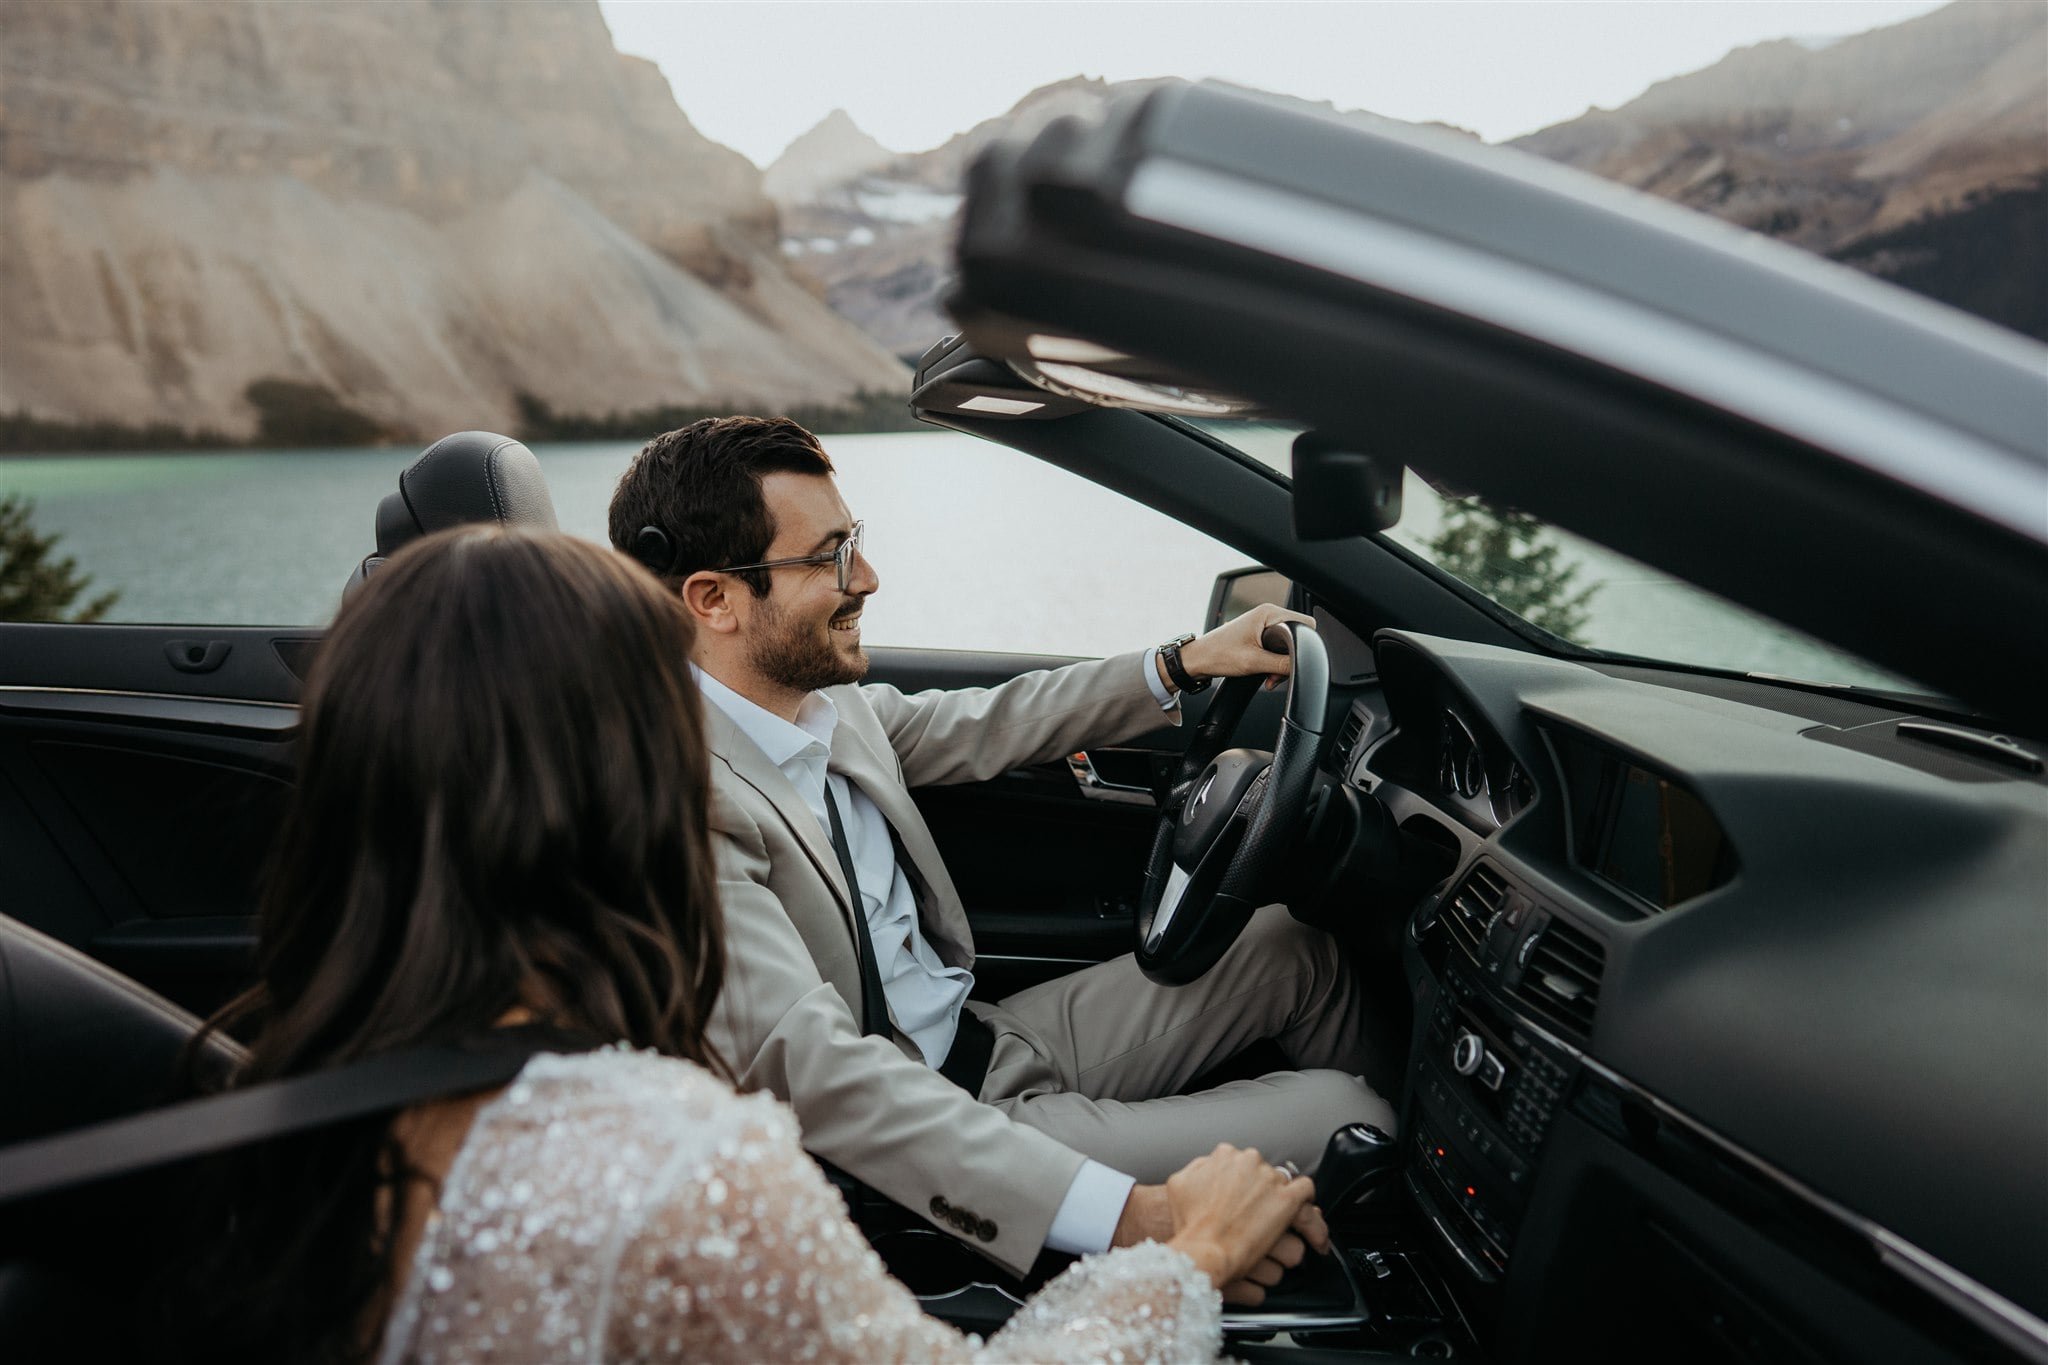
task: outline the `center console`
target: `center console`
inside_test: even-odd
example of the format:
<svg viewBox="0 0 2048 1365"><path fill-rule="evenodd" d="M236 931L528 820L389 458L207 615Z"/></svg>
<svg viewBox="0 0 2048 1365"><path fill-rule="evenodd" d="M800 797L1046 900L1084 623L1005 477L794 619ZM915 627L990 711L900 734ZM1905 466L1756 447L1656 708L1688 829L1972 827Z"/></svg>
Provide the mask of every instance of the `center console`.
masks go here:
<svg viewBox="0 0 2048 1365"><path fill-rule="evenodd" d="M1417 1008L1399 1137L1354 1125L1369 1141L1334 1134L1318 1174L1337 1254L1315 1258L1287 1277L1260 1308L1228 1311L1225 1325L1235 1343L1276 1339L1371 1359L1376 1356L1464 1357L1478 1351L1496 1311L1546 1142L1590 1032L1606 950L1601 941L1557 912L1506 871L1481 858L1415 914L1404 953ZM1018 1282L962 1253L953 1240L911 1220L872 1238L888 1263L933 1313L969 1330L992 1331L1067 1258L1048 1256L1036 1273Z"/></svg>
<svg viewBox="0 0 2048 1365"><path fill-rule="evenodd" d="M1433 907L1418 913L1410 934L1424 969L1416 1042L1411 1058L1408 1185L1442 1246L1477 1285L1494 1285L1508 1268L1544 1144L1576 1063L1576 1047L1589 1033L1605 951L1600 942L1560 917L1494 867L1481 860Z"/></svg>
<svg viewBox="0 0 2048 1365"><path fill-rule="evenodd" d="M1444 974L1410 1081L1420 1102L1409 1136L1411 1158L1407 1178L1416 1202L1465 1269L1481 1283L1492 1283L1507 1268L1539 1153L1568 1075L1569 1055L1499 1005L1466 968L1453 967Z"/></svg>

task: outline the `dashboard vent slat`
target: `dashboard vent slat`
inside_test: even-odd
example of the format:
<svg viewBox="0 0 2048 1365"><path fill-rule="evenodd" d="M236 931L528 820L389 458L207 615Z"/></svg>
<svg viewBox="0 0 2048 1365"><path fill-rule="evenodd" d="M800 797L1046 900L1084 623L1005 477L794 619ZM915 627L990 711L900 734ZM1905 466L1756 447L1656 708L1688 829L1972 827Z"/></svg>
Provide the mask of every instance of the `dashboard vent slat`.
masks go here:
<svg viewBox="0 0 2048 1365"><path fill-rule="evenodd" d="M1366 727L1366 716L1361 708L1354 706L1349 712L1337 735L1334 754L1334 767L1342 773Z"/></svg>
<svg viewBox="0 0 2048 1365"><path fill-rule="evenodd" d="M1514 992L1517 999L1542 1023L1561 1034L1582 1041L1589 1040L1598 1003L1598 989L1605 959L1604 945L1568 921L1552 916L1538 932L1528 956L1527 966Z"/></svg>
<svg viewBox="0 0 2048 1365"><path fill-rule="evenodd" d="M1504 906L1507 898L1507 885L1501 877L1483 863L1475 866L1464 882L1448 897L1441 917L1452 939L1476 963L1483 961L1483 946L1496 918Z"/></svg>

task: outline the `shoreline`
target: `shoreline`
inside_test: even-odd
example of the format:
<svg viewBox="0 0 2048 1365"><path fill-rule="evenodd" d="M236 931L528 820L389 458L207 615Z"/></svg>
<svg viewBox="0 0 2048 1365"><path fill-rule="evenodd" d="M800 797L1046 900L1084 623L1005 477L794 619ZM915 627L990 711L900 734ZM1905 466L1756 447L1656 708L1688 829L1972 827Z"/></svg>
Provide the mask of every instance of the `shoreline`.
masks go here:
<svg viewBox="0 0 2048 1365"><path fill-rule="evenodd" d="M0 414L0 461L67 458L167 458L244 453L285 455L295 452L422 450L439 436L414 440L384 432L360 415L333 402L331 396L306 386L288 396L304 405L286 413L270 407L258 429L243 439L206 428L190 429L166 423L137 425L106 421L74 422L36 417L24 409ZM535 396L521 392L516 398L521 417L507 433L528 444L639 443L702 418L768 410L771 405L752 403L669 405L599 415L560 413ZM790 404L779 411L820 436L927 430L909 411L908 394L862 390L842 404ZM451 423L442 435L468 428Z"/></svg>

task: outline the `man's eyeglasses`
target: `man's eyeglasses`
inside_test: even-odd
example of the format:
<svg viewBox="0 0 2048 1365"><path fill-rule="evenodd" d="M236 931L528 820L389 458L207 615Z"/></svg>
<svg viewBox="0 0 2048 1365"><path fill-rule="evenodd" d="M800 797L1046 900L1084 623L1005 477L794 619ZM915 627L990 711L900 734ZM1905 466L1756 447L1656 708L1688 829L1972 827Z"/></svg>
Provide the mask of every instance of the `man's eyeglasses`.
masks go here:
<svg viewBox="0 0 2048 1365"><path fill-rule="evenodd" d="M819 566L829 563L835 566L838 590L843 593L850 590L855 556L863 551L864 522L855 521L850 532L835 548L810 555L724 567L712 572L734 574L748 571L797 566Z"/></svg>

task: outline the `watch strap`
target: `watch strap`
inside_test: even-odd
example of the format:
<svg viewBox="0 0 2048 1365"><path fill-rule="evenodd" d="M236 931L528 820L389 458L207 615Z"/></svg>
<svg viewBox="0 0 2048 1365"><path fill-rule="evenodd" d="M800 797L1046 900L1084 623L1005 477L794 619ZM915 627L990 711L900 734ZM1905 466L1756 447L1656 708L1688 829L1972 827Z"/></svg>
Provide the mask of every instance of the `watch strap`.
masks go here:
<svg viewBox="0 0 2048 1365"><path fill-rule="evenodd" d="M1160 658L1170 679L1181 693L1191 695L1201 693L1209 687L1213 680L1205 677L1197 679L1188 672L1181 658L1181 648L1195 638L1192 634L1185 634L1166 642L1159 647Z"/></svg>

